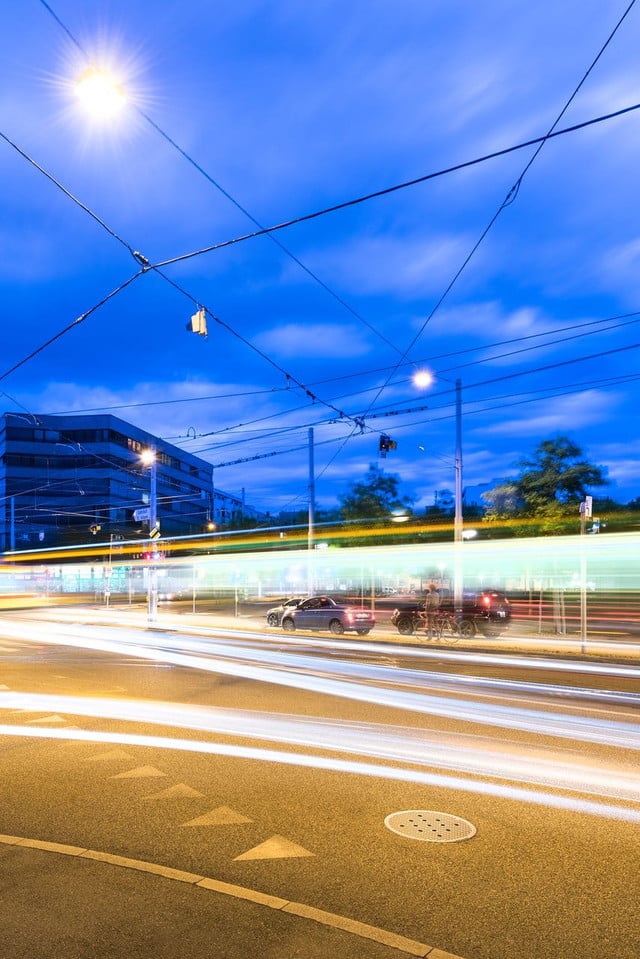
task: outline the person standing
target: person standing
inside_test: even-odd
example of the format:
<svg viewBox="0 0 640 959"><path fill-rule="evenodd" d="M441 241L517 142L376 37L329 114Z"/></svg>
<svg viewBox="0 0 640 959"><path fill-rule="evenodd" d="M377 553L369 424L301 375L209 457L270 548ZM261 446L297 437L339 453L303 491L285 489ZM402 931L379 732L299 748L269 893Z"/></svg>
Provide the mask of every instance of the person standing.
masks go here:
<svg viewBox="0 0 640 959"><path fill-rule="evenodd" d="M440 595L434 583L430 583L428 587L424 603L427 625L426 631L429 639L433 639L434 635L435 621L440 605Z"/></svg>

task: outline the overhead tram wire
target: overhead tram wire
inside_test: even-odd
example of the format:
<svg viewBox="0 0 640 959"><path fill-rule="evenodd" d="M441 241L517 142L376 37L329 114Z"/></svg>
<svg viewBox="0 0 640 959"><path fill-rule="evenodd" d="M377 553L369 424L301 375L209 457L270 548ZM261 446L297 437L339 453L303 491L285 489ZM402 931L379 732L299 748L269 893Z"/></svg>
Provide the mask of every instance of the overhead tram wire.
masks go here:
<svg viewBox="0 0 640 959"><path fill-rule="evenodd" d="M600 327L582 333L582 337L589 336L602 332L606 333L640 323L640 311L633 311L598 320L587 321L532 334L430 356L430 360L448 359L476 352L484 352L501 346L524 342L574 330L584 330L590 327ZM261 395L273 395L287 391L290 387L284 386L257 391L253 390L178 398L167 400L151 400L105 406L83 408L83 412L108 412L157 406L187 404L214 400ZM327 378L309 383L311 387L388 372L390 367L386 366ZM544 349L551 345L570 341L576 337L566 337L555 341L542 343L529 349ZM77 412L77 408L57 411L52 415L65 415ZM334 398L336 400L358 395L369 390L364 390ZM474 362L478 364L498 358L495 354ZM620 320L634 316L639 318L623 323L613 323L614 320ZM522 353L523 349L500 355L501 358ZM427 360L408 361L405 365L412 367ZM224 429L236 429L248 424L241 423ZM200 433L194 439L203 436L212 435L212 433ZM19 402L5 393L11 401L20 406ZM308 409L308 405L299 407L298 411ZM605 328L601 326L605 323L614 324ZM172 438L187 438L181 434Z"/></svg>
<svg viewBox="0 0 640 959"><path fill-rule="evenodd" d="M523 376L528 376L554 368L591 360L600 357L637 348L640 344L633 344L609 350L582 356L574 356L567 360L506 374L470 384L468 388L472 389ZM370 419L376 419L392 415L398 415L398 411L387 412L383 408L376 408L369 406L366 411L362 411L355 416L357 420L363 422ZM199 434L198 439L231 432L235 429L276 417L281 414L272 414L267 417L262 417L255 420L203 434ZM545 343L540 346L530 347L507 354L489 357L489 360L501 359L505 356L513 355L535 349L543 348L549 345ZM418 406L401 411L406 413L422 411L428 407ZM341 400L373 390L373 388L353 394L344 395L338 398ZM433 398L453 392L450 388L439 393L432 394ZM317 426L326 423L336 423L335 419L326 421L316 422L312 425ZM291 431L305 428L308 424L291 427ZM486 359L467 364L467 366L483 364ZM212 446L203 447L200 451L212 449ZM310 408L306 406L298 409L299 411ZM599 330L593 332L607 332ZM264 438L264 434L258 438ZM369 431L365 424L365 429Z"/></svg>
<svg viewBox="0 0 640 959"><path fill-rule="evenodd" d="M550 395L555 398L584 392L585 387L601 387L608 384L613 385L640 379L640 373L621 377L606 378L602 380L588 381L566 388L556 387L544 387L523 398L523 394L507 394L503 396L491 397L479 402L488 403L500 402L500 406L486 406L476 409L469 409L466 415L473 415L542 401L548 399ZM396 432L413 428L417 425L455 418L454 403L447 407L437 408L423 406L404 411L391 411L384 413L369 415L371 419L389 417L407 412L415 412L430 409L436 414L439 410L452 410L439 416L431 416L421 421L414 421L409 424L400 424L393 427ZM272 450L266 453L260 453L226 462L215 464L214 469L226 467L301 451L307 448L306 443L298 446L280 450ZM318 441L316 445L325 445L340 442L340 437ZM512 399L514 397L520 397L505 405L504 399ZM535 395L537 393L546 395Z"/></svg>
<svg viewBox="0 0 640 959"><path fill-rule="evenodd" d="M559 121L582 84L615 33L618 27L636 1L632 0L630 5L596 59L570 99L561 112L549 132L543 137L536 138L473 160L462 163L434 173L430 174L365 195L305 216L292 221L272 227L262 228L256 233L227 242L232 243L254 236L266 234L304 220L314 218L325 213L330 212L393 192L460 169L521 149L526 146L538 143L539 148L526 166L517 183L521 182L522 177L545 142L552 137L571 132L604 120L613 118L639 108L640 103L559 131L552 131ZM25 159L32 163L73 201L96 220L107 232L124 245L134 258L143 264L143 271L153 270L169 282L173 282L159 269L165 266L213 249L219 249L219 245L189 254L152 264L138 253L89 208L83 204L60 183L52 177L30 157L5 136L8 142L23 155ZM41 0L42 4L86 59L91 62L90 56L77 39L45 0ZM211 312L207 310L212 319L221 325L268 361L273 362L268 357L243 338L231 327L226 324ZM192 163L197 164L148 117L140 111L143 116L161 134ZM198 306L202 304L177 284L171 284L190 299L193 304ZM304 385L294 381L302 389L320 402L319 398L312 396ZM236 205L253 221L252 216L238 204ZM202 168L198 167L201 173L211 179L207 173ZM290 379L289 375L276 364L273 364ZM237 203L230 195L225 193L232 202ZM74 324L57 334L60 336ZM225 192L218 184L212 181L216 187ZM408 350L402 355L406 356ZM46 348L46 343L41 349Z"/></svg>
<svg viewBox="0 0 640 959"><path fill-rule="evenodd" d="M312 391L267 354L219 317L199 299L195 297L156 266L152 265L144 255L135 250L112 230L104 221L83 204L54 177L24 151L16 147L14 143L0 132L0 136L10 145L18 150L19 154L63 192L65 196L91 215L94 220L127 249L141 266L140 270L131 276L97 303L19 361L0 376L2 380L86 319L111 299L140 277L153 271L198 309L203 308L211 319L263 359L283 376L289 384L293 384L312 400L332 410L340 417L349 419L349 416L334 405L326 401ZM360 429L360 423L354 424Z"/></svg>
<svg viewBox="0 0 640 959"><path fill-rule="evenodd" d="M418 177L305 214L295 217L250 233L241 235L185 253L155 262L154 267L162 268L256 238L282 230L379 198L500 157L538 144L542 145L549 140L622 116L640 109L640 102L626 107L517 144L478 157L468 161L464 161Z"/></svg>
<svg viewBox="0 0 640 959"><path fill-rule="evenodd" d="M629 4L575 88L551 125L546 135L538 139L536 148L502 202L445 289L404 351L401 361L389 375L386 382L380 389L374 402L387 387L394 373L408 356L424 332L433 317L454 287L479 248L504 210L515 201L525 176L545 145L554 135L555 129L609 45L617 32L635 4L636 0L630 0Z"/></svg>
<svg viewBox="0 0 640 959"><path fill-rule="evenodd" d="M134 108L140 117L174 149L217 190L237 208L251 222L267 235L272 242L316 283L332 297L356 319L395 352L400 353L398 346L386 337L313 271L304 263L261 223L206 170L144 111L134 103ZM43 5L90 65L92 61L88 53L46 0L40 0Z"/></svg>
<svg viewBox="0 0 640 959"><path fill-rule="evenodd" d="M106 303L120 293L138 278L143 275L144 271L142 270L134 274L105 296L90 308L33 350L0 375L0 381L7 377L47 348L71 330L81 324Z"/></svg>
<svg viewBox="0 0 640 959"><path fill-rule="evenodd" d="M249 238L266 235L288 256L317 283L372 332L402 357L402 352L395 343L389 340L312 271L273 235L275 231L325 214L333 212L419 184L431 179L487 161L539 143L539 150L546 140L611 119L640 108L639 103L559 131L550 130L546 135L437 171L345 202L276 226L265 227L146 113L134 104L136 111L156 132L258 228L258 232L230 241L234 243ZM92 63L91 57L46 0L40 0L41 3L88 62ZM164 267L178 260L159 261L155 266ZM570 104L570 99L556 121L555 126ZM519 180L523 177L538 151L536 151ZM633 0L621 19L620 24L635 2ZM593 67L607 44L591 66ZM217 245L209 250L222 248Z"/></svg>
<svg viewBox="0 0 640 959"><path fill-rule="evenodd" d="M449 286L432 312L427 318L421 329L416 335L407 349L402 355L403 359L406 357L421 334L434 313L448 293L484 238L502 210L513 201L519 189L522 179L545 143L553 136L557 136L565 132L569 132L602 120L612 118L623 114L637 108L640 104L617 111L604 117L595 119L586 123L576 125L563 131L554 131L555 127L576 95L582 85L604 51L622 22L636 1L632 0L630 4L596 58L567 103L546 135L533 141L530 141L526 144L520 144L505 151L498 151L491 156L501 155L506 152L511 152L515 149L520 149L527 145L532 145L534 142L539 144L538 148L530 159L525 168L493 219L467 258ZM424 180L433 178L436 174L432 174L427 177L422 177L413 181L409 181L405 184L398 185L394 188L391 188L350 201L345 204L341 204L333 208L328 208L324 211L320 211L303 218L298 218L297 222L302 222L302 219L310 219L321 214L323 212L333 212L333 210L347 206L353 205L357 202L362 202L366 199L370 199L410 185L414 185L419 182L424 182ZM187 257L184 256L179 258L175 258L165 261L159 261L155 264L151 265L145 260L148 269L152 269L169 282L179 291L189 298L195 305L200 306L202 305L185 290L177 284L173 283L166 275L161 272L159 268ZM213 320L221 325L251 348L256 349L252 344L245 340L234 330L209 311L207 311ZM51 13L60 25L68 34L71 39L75 42L79 49L82 49L75 39L66 28L52 10L48 4L41 0L46 9ZM287 225L293 225L294 220L287 224L281 224L276 227L262 229L252 236L272 232L276 229L280 229ZM325 405L332 405L325 403L313 394L308 388L294 380L299 387L302 388L313 401L317 400ZM280 366L274 363L269 357L257 350L265 359L277 368ZM475 161L471 161L463 165L458 165L458 169L470 165L474 162L480 162L484 158L479 158ZM385 389L393 374L393 372L384 386L380 388L378 395ZM356 428L362 431L362 421L355 423ZM341 418L346 416L342 411L336 410ZM227 242L238 242L238 238L236 240ZM452 168L447 172L452 172L454 168ZM192 256L197 254L189 254L186 256ZM352 435L357 431L354 429ZM215 248L220 248L217 244ZM446 171L441 171L440 176L441 174ZM398 368L400 364L395 367Z"/></svg>

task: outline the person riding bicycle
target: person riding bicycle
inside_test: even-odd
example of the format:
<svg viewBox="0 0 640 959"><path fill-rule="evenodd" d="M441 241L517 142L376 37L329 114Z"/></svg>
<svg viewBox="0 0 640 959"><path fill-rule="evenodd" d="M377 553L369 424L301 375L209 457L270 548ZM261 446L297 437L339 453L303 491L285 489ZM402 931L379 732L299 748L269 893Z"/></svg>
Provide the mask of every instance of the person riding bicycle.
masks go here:
<svg viewBox="0 0 640 959"><path fill-rule="evenodd" d="M427 626L426 630L429 639L433 639L435 622L440 606L440 595L435 585L432 582L428 587L424 602L424 606Z"/></svg>

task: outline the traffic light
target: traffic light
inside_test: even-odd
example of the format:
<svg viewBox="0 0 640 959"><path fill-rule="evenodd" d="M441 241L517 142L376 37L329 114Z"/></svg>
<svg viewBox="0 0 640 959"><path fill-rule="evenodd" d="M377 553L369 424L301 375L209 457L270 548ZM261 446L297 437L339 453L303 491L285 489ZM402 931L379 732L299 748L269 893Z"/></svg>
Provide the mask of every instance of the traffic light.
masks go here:
<svg viewBox="0 0 640 959"><path fill-rule="evenodd" d="M208 333L207 329L206 312L202 307L195 314L191 316L189 323L186 326L187 331L196 333L199 335L207 337Z"/></svg>
<svg viewBox="0 0 640 959"><path fill-rule="evenodd" d="M379 452L382 457L386 457L387 453L391 450L397 449L397 442L391 439L391 437L386 434L381 434L379 441Z"/></svg>

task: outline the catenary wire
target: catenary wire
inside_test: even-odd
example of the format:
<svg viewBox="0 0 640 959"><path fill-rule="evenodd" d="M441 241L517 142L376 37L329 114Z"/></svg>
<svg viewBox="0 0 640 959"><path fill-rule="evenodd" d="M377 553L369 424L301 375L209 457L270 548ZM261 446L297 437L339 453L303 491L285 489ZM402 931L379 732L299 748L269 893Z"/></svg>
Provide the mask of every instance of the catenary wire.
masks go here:
<svg viewBox="0 0 640 959"><path fill-rule="evenodd" d="M519 176L469 252L409 343L404 352L401 361L405 360L422 335L435 314L446 299L504 210L515 200L525 176L545 145L551 137L555 129L618 31L637 0L631 0L588 68L558 114L544 137L540 138L532 155L528 160ZM394 369L389 375L386 382L380 389L373 403L385 390L395 371Z"/></svg>

